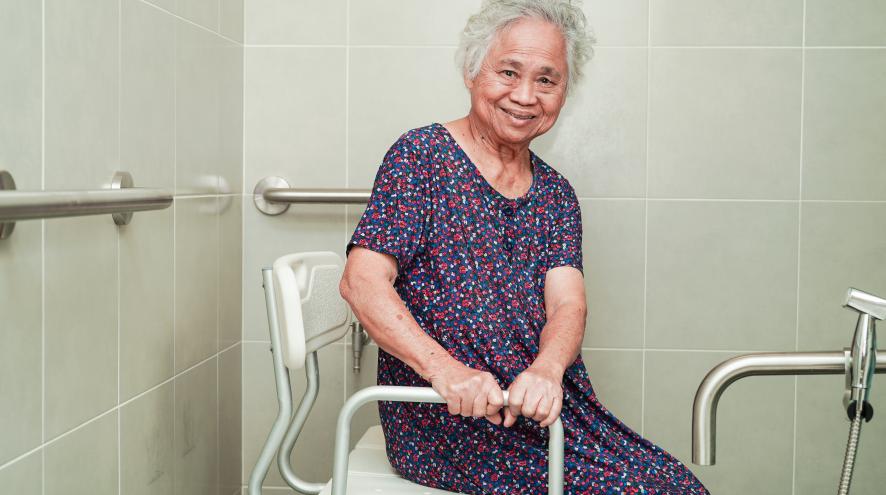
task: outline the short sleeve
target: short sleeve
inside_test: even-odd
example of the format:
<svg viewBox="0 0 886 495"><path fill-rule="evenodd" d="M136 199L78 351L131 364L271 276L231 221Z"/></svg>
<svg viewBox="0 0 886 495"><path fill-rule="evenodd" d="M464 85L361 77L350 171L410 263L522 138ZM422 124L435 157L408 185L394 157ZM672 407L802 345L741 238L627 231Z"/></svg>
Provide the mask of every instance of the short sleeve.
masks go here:
<svg viewBox="0 0 886 495"><path fill-rule="evenodd" d="M426 180L422 177L419 148L421 141L416 138L410 138L410 132L400 138L387 152L376 176L368 204L346 248L346 257L355 244L374 251L394 256L398 263L398 271L408 266L414 257L423 247L428 214L431 208Z"/></svg>
<svg viewBox="0 0 886 495"><path fill-rule="evenodd" d="M547 270L562 266L572 266L583 272L582 247L582 222L580 205L574 190L564 178L561 186L563 199L553 224L551 234L548 239L547 250Z"/></svg>

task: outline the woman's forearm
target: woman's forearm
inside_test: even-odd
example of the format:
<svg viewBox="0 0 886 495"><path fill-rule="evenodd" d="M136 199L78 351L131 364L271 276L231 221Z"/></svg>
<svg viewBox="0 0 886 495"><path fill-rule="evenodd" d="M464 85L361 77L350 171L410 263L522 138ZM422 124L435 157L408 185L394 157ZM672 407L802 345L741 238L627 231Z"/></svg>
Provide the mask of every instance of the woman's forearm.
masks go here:
<svg viewBox="0 0 886 495"><path fill-rule="evenodd" d="M587 311L583 304L573 304L568 303L558 306L556 311L549 317L540 335L539 354L532 366L545 366L561 375L575 360L579 354L583 338Z"/></svg>
<svg viewBox="0 0 886 495"><path fill-rule="evenodd" d="M370 336L380 348L404 362L423 378L428 380L443 369L457 362L438 342L424 332L406 307L388 279L380 278L363 278L349 283L343 295Z"/></svg>

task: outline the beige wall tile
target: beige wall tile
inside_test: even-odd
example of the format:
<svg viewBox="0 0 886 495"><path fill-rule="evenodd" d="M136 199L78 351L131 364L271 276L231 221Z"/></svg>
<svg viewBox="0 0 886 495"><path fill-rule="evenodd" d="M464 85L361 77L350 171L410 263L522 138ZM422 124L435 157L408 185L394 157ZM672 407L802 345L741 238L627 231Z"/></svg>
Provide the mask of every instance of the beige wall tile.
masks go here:
<svg viewBox="0 0 886 495"><path fill-rule="evenodd" d="M860 200L886 200L886 144L880 131L886 124L886 50L859 50L836 49L832 50L807 50L806 55L806 78L804 124L803 199Z"/></svg>
<svg viewBox="0 0 886 495"><path fill-rule="evenodd" d="M331 478L334 432L338 414L344 402L344 345L332 344L318 351L320 374L320 387L317 401L308 418L303 431L295 445L292 462L296 474L303 479L312 482L326 482ZM243 459L244 473L243 479L248 480L256 460L278 411L272 361L269 344L255 343L245 343L243 347L244 357L243 401L244 405L243 434L244 455ZM306 385L304 369L291 372L293 398L296 408L304 393ZM281 477L274 461L263 486L286 486Z"/></svg>
<svg viewBox="0 0 886 495"><path fill-rule="evenodd" d="M216 197L188 199L177 198L174 205L176 218L175 229L176 272L175 277L175 371L180 372L217 352L218 346L217 322L218 314L218 202Z"/></svg>
<svg viewBox="0 0 886 495"><path fill-rule="evenodd" d="M213 358L192 369L175 379L174 455L174 477L175 493L194 495L217 495L219 476L218 450L219 446L218 429L218 395L217 391L218 359Z"/></svg>
<svg viewBox="0 0 886 495"><path fill-rule="evenodd" d="M174 296L174 208L164 210L136 213L131 224L119 229L120 269L120 313L119 317L120 339L120 384L121 400L126 400L171 377L173 373L174 333L174 316L173 312Z"/></svg>
<svg viewBox="0 0 886 495"><path fill-rule="evenodd" d="M19 222L11 237L0 241L0 312L4 321L0 326L0 388L3 399L0 404L0 464L4 463L41 444L42 384L43 373L42 361L42 221Z"/></svg>
<svg viewBox="0 0 886 495"><path fill-rule="evenodd" d="M839 484L850 424L842 404L842 392L846 384L843 376L800 376L798 382L796 468L796 493L814 495L831 494ZM882 455L882 444L877 440L886 436L886 422L873 420L863 424L852 478L851 493L874 495L881 492L883 484ZM886 405L883 392L873 388L870 400L875 412L881 412Z"/></svg>
<svg viewBox="0 0 886 495"><path fill-rule="evenodd" d="M347 0L331 0L320 2L305 0L249 0L244 3L245 29L245 40L249 44L342 44L346 41Z"/></svg>
<svg viewBox="0 0 886 495"><path fill-rule="evenodd" d="M715 45L738 46L799 46L802 41L803 0L751 0L743 2L735 2L728 0L671 0L666 2L652 2L652 44L657 45Z"/></svg>
<svg viewBox="0 0 886 495"><path fill-rule="evenodd" d="M220 30L221 34L236 41L243 42L244 38L244 2L248 0L220 0L219 5L220 13Z"/></svg>
<svg viewBox="0 0 886 495"><path fill-rule="evenodd" d="M11 493L18 495L43 495L42 480L42 451L37 451L11 465L0 470L0 486L2 486Z"/></svg>
<svg viewBox="0 0 886 495"><path fill-rule="evenodd" d="M219 350L225 349L242 339L242 268L243 264L242 249L242 230L243 196L221 196L219 202L221 211L219 222L219 290L218 316L219 332Z"/></svg>
<svg viewBox="0 0 886 495"><path fill-rule="evenodd" d="M121 3L122 9L121 25L120 140L120 168L131 173L136 186L174 188L175 173L175 21L173 17L139 0L125 0Z"/></svg>
<svg viewBox="0 0 886 495"><path fill-rule="evenodd" d="M226 192L237 192L241 190L242 162L242 48L209 32L183 21L177 21L176 93L176 189L179 194Z"/></svg>
<svg viewBox="0 0 886 495"><path fill-rule="evenodd" d="M174 383L168 382L127 404L120 409L121 461L121 494L132 495L157 495L173 493L174 437L173 417L174 413Z"/></svg>
<svg viewBox="0 0 886 495"><path fill-rule="evenodd" d="M568 98L555 127L532 143L532 149L550 165L567 177L580 197L641 197L645 196L646 178L647 74L647 57L645 48L597 48L595 56L586 69L585 78Z"/></svg>
<svg viewBox="0 0 886 495"><path fill-rule="evenodd" d="M794 345L796 330L798 205L791 203L650 201L648 211L647 313L646 346L680 349L791 349Z"/></svg>
<svg viewBox="0 0 886 495"><path fill-rule="evenodd" d="M592 28L598 43L602 46L618 45L623 46L646 46L648 37L648 7L649 0L589 0L584 2L584 9L589 24Z"/></svg>
<svg viewBox="0 0 886 495"><path fill-rule="evenodd" d="M219 0L175 0L175 12L179 15L208 29L214 31L218 31L219 11Z"/></svg>
<svg viewBox="0 0 886 495"><path fill-rule="evenodd" d="M399 136L410 129L425 126L435 122L443 123L465 116L470 105L469 96L454 62L454 48L442 47L400 47L394 48L352 48L350 56L349 89L349 145L348 186L356 188L370 188L386 152Z"/></svg>
<svg viewBox="0 0 886 495"><path fill-rule="evenodd" d="M113 411L46 446L44 454L44 495L118 495L118 422L117 411Z"/></svg>
<svg viewBox="0 0 886 495"><path fill-rule="evenodd" d="M78 2L59 0L46 0L45 8L45 188L50 189L94 189L110 182L113 172L119 169L118 156L118 89L119 75L118 10L119 0L95 0L87 10Z"/></svg>
<svg viewBox="0 0 886 495"><path fill-rule="evenodd" d="M6 170L13 174L19 189L39 189L41 172L41 149L42 47L42 17L41 4L36 2L19 2L15 0L3 0L0 5L3 15L0 19L0 30L3 34L4 43L0 44L0 63L5 67L15 67L15 70L0 71L0 107L4 109L0 114L0 170Z"/></svg>
<svg viewBox="0 0 886 495"><path fill-rule="evenodd" d="M346 393L348 398L358 391L364 388L377 385L378 346L373 342L364 346L361 359L361 369L357 374L353 370L353 354L350 335L345 336L346 342L346 352L344 358L346 386ZM351 436L350 441L352 449L369 427L380 424L378 408L377 403L368 403L356 413L351 424Z"/></svg>
<svg viewBox="0 0 886 495"><path fill-rule="evenodd" d="M886 250L886 204L842 203L803 203L800 263L800 304L799 347L805 350L840 349L850 346L858 315L855 311L842 307L848 287L852 287L886 297L886 265L883 261L883 254Z"/></svg>
<svg viewBox="0 0 886 495"><path fill-rule="evenodd" d="M238 491L242 481L241 477L242 465L242 415L241 411L242 401L242 346L238 345L220 354L218 359L219 417L219 495L229 495Z"/></svg>
<svg viewBox="0 0 886 495"><path fill-rule="evenodd" d="M258 211L250 201L245 210L245 245L243 278L244 288L244 340L270 341L265 299L262 283L261 268L270 267L278 257L288 254L305 251L334 251L343 257L346 241L344 234L345 227L344 207L340 205L328 205L294 204L285 214L278 216L267 216Z"/></svg>
<svg viewBox="0 0 886 495"><path fill-rule="evenodd" d="M398 45L403 44L458 45L459 37L469 17L479 11L481 0L458 0L443 2L431 0L362 0L350 3L350 44L355 45Z"/></svg>
<svg viewBox="0 0 886 495"><path fill-rule="evenodd" d="M280 176L286 178L293 187L343 187L345 183L346 128L345 85L345 48L271 48L247 48L246 140L247 189L251 192L258 181L267 176Z"/></svg>
<svg viewBox="0 0 886 495"><path fill-rule="evenodd" d="M45 438L50 439L113 407L116 403L118 394L117 371L118 302L117 281L117 232L113 221L107 215L47 220L45 226Z"/></svg>
<svg viewBox="0 0 886 495"><path fill-rule="evenodd" d="M641 432L642 424L642 406L643 358L642 351L600 350L582 349L581 354L595 393L600 403L620 420L636 432Z"/></svg>
<svg viewBox="0 0 886 495"><path fill-rule="evenodd" d="M582 200L583 242L584 272L588 315L583 346L588 347L641 347L644 321L645 219L645 202L636 200Z"/></svg>
<svg viewBox="0 0 886 495"><path fill-rule="evenodd" d="M645 373L645 437L678 458L704 483L711 493L733 495L751 493L773 495L791 493L791 466L793 442L794 377L750 377L735 383L724 393L719 402L717 418L717 453L715 466L702 467L691 464L691 428L692 402L699 383L713 366L734 355L720 352L647 351Z"/></svg>
<svg viewBox="0 0 886 495"><path fill-rule="evenodd" d="M649 197L749 199L797 199L799 192L799 138L801 62L799 50L765 50L657 49L652 51L649 138Z"/></svg>
<svg viewBox="0 0 886 495"><path fill-rule="evenodd" d="M834 2L830 0L806 0L806 44L810 46L886 46L886 4L880 0L855 0L851 2Z"/></svg>

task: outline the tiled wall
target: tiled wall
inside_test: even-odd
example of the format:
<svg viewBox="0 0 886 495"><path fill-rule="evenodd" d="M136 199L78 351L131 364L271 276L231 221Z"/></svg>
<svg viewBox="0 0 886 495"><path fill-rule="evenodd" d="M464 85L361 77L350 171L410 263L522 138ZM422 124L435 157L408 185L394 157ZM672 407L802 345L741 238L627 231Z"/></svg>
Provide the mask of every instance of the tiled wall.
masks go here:
<svg viewBox="0 0 886 495"><path fill-rule="evenodd" d="M845 3L826 0L667 0L593 0L584 5L600 41L585 83L569 100L555 129L534 143L533 149L571 180L583 203L586 275L590 313L583 353L601 402L634 429L682 459L715 494L832 494L837 484L848 425L841 407L842 377L759 377L735 383L720 401L717 466L701 467L690 464L691 402L699 382L712 366L734 355L756 351L837 350L850 344L856 316L839 305L848 286L886 295L886 108L886 6L879 0ZM245 5L245 191L266 175L285 176L294 187L370 187L386 148L406 129L462 117L469 103L453 59L458 32L480 0L332 0L328 1L252 0ZM280 217L266 217L244 200L244 481L248 476L276 411L259 269L281 254L302 250L333 250L341 254L363 208L298 204ZM351 373L349 346L341 342L320 352L322 392L295 455L297 470L313 482L329 479L335 413L349 394L374 380L375 347L364 357L361 375ZM874 440L886 434L886 423L875 420L864 427L852 493L875 494L886 479L878 465L886 450ZM874 408L886 406L886 392L874 382ZM354 433L378 420L369 406ZM266 486L285 486L273 467Z"/></svg>
<svg viewBox="0 0 886 495"><path fill-rule="evenodd" d="M167 188L176 192L172 208L135 214L130 226L116 227L109 215L20 222L11 237L0 244L0 492L32 495L233 494L240 489L241 439L242 88L243 84L242 1L43 0L37 1L0 0L0 169L11 171L20 190L101 189L118 169L132 173L136 186Z"/></svg>

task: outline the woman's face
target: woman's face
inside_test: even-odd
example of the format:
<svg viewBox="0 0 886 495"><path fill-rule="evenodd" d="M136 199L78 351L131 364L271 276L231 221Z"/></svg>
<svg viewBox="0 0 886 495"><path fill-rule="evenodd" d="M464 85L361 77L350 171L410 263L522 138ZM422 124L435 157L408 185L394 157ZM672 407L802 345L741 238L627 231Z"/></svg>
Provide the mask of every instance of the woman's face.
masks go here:
<svg viewBox="0 0 886 495"><path fill-rule="evenodd" d="M503 30L492 43L477 77L472 80L465 78L465 84L471 92L472 116L499 142L509 144L527 144L534 138L548 131L554 124L565 101L568 69L565 42L562 35L557 27L543 20L532 18L525 18L515 22Z"/></svg>

